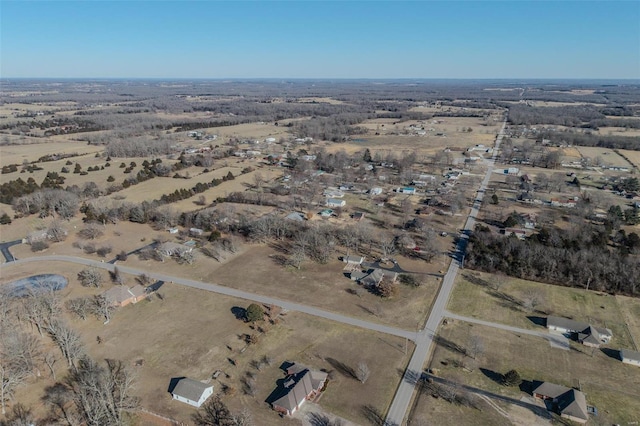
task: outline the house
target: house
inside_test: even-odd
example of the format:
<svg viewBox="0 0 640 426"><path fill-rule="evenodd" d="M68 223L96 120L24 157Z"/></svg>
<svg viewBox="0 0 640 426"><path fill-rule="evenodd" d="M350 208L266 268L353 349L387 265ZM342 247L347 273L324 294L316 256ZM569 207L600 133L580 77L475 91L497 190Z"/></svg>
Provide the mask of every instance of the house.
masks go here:
<svg viewBox="0 0 640 426"><path fill-rule="evenodd" d="M327 218L331 217L334 213L335 212L331 209L324 209L319 213L321 217L326 218Z"/></svg>
<svg viewBox="0 0 640 426"><path fill-rule="evenodd" d="M103 296L115 306L122 307L130 304L134 304L145 298L146 294L145 287L139 284L130 288L127 286L121 285L115 286L103 293Z"/></svg>
<svg viewBox="0 0 640 426"><path fill-rule="evenodd" d="M580 423L586 423L589 419L585 395L581 391L563 386L547 382L538 382L538 386L535 387L532 393L534 397L546 401L550 404L549 409L557 413L562 417Z"/></svg>
<svg viewBox="0 0 640 426"><path fill-rule="evenodd" d="M359 221L363 219L365 217L365 213L363 212L356 212L354 213L353 213L352 217L355 221Z"/></svg>
<svg viewBox="0 0 640 426"><path fill-rule="evenodd" d="M416 188L414 187L404 187L396 189L398 190L395 191L403 194L414 195L416 194Z"/></svg>
<svg viewBox="0 0 640 426"><path fill-rule="evenodd" d="M385 279L395 282L397 280L398 274L397 272L377 268L373 268L366 273L364 277L358 277L357 281L362 285L366 287L375 287L379 286L381 282ZM351 279L354 280L353 274Z"/></svg>
<svg viewBox="0 0 640 426"><path fill-rule="evenodd" d="M357 265L361 265L364 261L364 257L358 256L343 256L343 258L342 259L344 263Z"/></svg>
<svg viewBox="0 0 640 426"><path fill-rule="evenodd" d="M640 366L640 352L635 351L626 349L622 349L619 351L620 353L621 362L626 363L631 365Z"/></svg>
<svg viewBox="0 0 640 426"><path fill-rule="evenodd" d="M192 251L194 249L191 247L186 245L173 242L164 242L157 250L161 255L169 257L174 255L178 255L182 253L187 253Z"/></svg>
<svg viewBox="0 0 640 426"><path fill-rule="evenodd" d="M171 228L167 231L171 234L177 234L179 231L179 229L175 227Z"/></svg>
<svg viewBox="0 0 640 426"><path fill-rule="evenodd" d="M551 331L559 332L564 334L566 333L575 334L579 342L587 346L594 347L598 347L602 344L609 343L612 337L611 329L594 327L587 323L580 322L565 318L552 316L547 317L547 328Z"/></svg>
<svg viewBox="0 0 640 426"><path fill-rule="evenodd" d="M378 187L374 187L369 190L369 194L373 196L382 194L382 188Z"/></svg>
<svg viewBox="0 0 640 426"><path fill-rule="evenodd" d="M290 220L296 222L303 222L306 218L304 214L300 212L292 212L285 217L285 219Z"/></svg>
<svg viewBox="0 0 640 426"><path fill-rule="evenodd" d="M507 169L505 169L503 170L503 174L514 175L518 175L519 171L519 169L515 167L511 167Z"/></svg>
<svg viewBox="0 0 640 426"><path fill-rule="evenodd" d="M23 245L25 243L33 244L32 243L49 239L50 237L47 230L38 230L30 233L22 241Z"/></svg>
<svg viewBox="0 0 640 426"><path fill-rule="evenodd" d="M292 366L287 369L287 376L276 391L279 391L280 396L271 403L274 410L286 415L291 415L297 411L306 401L315 399L323 389L327 379L327 373L315 370L311 370L294 363Z"/></svg>
<svg viewBox="0 0 640 426"><path fill-rule="evenodd" d="M344 193L342 191L334 189L325 189L323 193L325 197L336 198L342 198L344 197Z"/></svg>
<svg viewBox="0 0 640 426"><path fill-rule="evenodd" d="M204 232L202 229L196 228L190 228L189 232L191 236L202 236Z"/></svg>
<svg viewBox="0 0 640 426"><path fill-rule="evenodd" d="M182 378L177 383L171 392L173 399L183 402L198 408L213 394L213 385L209 385L189 378Z"/></svg>
<svg viewBox="0 0 640 426"><path fill-rule="evenodd" d="M326 201L326 206L331 207L343 207L346 205L346 201L341 199L333 198L328 198Z"/></svg>
<svg viewBox="0 0 640 426"><path fill-rule="evenodd" d="M302 155L300 158L304 161L315 161L316 159L316 155Z"/></svg>
<svg viewBox="0 0 640 426"><path fill-rule="evenodd" d="M519 239L524 240L526 237L526 231L522 229L516 228L506 228L502 230L505 236L509 236L513 235L517 237Z"/></svg>

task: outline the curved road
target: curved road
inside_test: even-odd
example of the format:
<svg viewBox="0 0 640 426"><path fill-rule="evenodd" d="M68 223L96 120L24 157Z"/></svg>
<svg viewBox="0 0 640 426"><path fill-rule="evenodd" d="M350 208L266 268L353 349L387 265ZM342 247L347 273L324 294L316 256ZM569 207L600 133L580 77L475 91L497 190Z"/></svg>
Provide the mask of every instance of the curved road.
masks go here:
<svg viewBox="0 0 640 426"><path fill-rule="evenodd" d="M475 227L475 221L481 205L488 184L494 169L496 156L506 128L506 118L496 138L493 154L489 161L485 176L480 186L458 243L456 259L452 261L443 281L424 330L419 333L414 352L393 400L385 421L385 426L396 426L402 424L415 389L416 382L415 377L420 376L430 351L436 331L445 315L448 301L458 272L463 263L469 235Z"/></svg>
<svg viewBox="0 0 640 426"><path fill-rule="evenodd" d="M265 304L279 306L290 311L296 311L349 325L408 339L413 341L417 341L417 333L383 325L347 316L317 308L271 297L256 294L232 288L188 279L155 272L151 272L118 264L117 267L121 272L134 275L146 274L152 278L160 281L171 282L181 285ZM67 262L96 267L106 270L113 271L116 266L112 264L78 257L55 255L20 259L10 263L0 265L0 269L9 266L17 266L31 262L54 261Z"/></svg>

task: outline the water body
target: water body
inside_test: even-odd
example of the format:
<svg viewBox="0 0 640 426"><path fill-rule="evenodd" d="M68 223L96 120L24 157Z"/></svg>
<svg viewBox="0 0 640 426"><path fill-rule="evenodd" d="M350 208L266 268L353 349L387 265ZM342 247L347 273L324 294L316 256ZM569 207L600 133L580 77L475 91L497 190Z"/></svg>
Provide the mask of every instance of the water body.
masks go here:
<svg viewBox="0 0 640 426"><path fill-rule="evenodd" d="M63 276L55 274L41 274L24 278L8 283L6 287L3 288L7 290L9 296L16 297L22 297L27 295L30 291L45 290L51 289L55 291L58 291L64 288L68 285L68 280Z"/></svg>

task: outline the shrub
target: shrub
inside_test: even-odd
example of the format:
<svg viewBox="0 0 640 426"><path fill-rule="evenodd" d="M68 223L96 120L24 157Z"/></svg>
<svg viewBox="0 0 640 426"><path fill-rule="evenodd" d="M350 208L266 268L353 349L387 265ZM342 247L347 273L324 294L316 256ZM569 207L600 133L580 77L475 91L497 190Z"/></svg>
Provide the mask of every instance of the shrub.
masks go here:
<svg viewBox="0 0 640 426"><path fill-rule="evenodd" d="M31 251L33 252L37 252L45 250L50 247L49 246L49 245L46 241L42 240L40 241L36 241L31 243Z"/></svg>

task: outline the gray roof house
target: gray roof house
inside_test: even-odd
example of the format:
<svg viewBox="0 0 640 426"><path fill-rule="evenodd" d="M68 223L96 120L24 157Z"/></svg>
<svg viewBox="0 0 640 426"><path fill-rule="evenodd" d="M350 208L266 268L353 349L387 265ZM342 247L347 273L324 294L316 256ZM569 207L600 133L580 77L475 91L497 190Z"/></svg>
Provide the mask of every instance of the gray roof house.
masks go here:
<svg viewBox="0 0 640 426"><path fill-rule="evenodd" d="M632 364L630 365L640 366L640 352L626 349L622 349L618 352L620 352L620 357L623 363Z"/></svg>
<svg viewBox="0 0 640 426"><path fill-rule="evenodd" d="M181 378L171 392L173 399L180 401L199 408L213 393L213 385L209 385L189 378Z"/></svg>
<svg viewBox="0 0 640 426"><path fill-rule="evenodd" d="M363 263L364 259L364 257L360 256L343 256L342 260L343 260L344 263L350 264L354 264L359 265Z"/></svg>
<svg viewBox="0 0 640 426"><path fill-rule="evenodd" d="M305 401L314 399L319 395L327 379L327 373L315 370L311 370L295 363L293 366L287 369L287 377L281 385L282 396L271 403L274 410L287 415L291 415L301 407Z"/></svg>
<svg viewBox="0 0 640 426"><path fill-rule="evenodd" d="M103 296L113 305L121 307L125 306L131 303L135 304L146 296L146 290L144 286L138 284L130 288L127 286L121 285L115 286L103 293Z"/></svg>
<svg viewBox="0 0 640 426"><path fill-rule="evenodd" d="M595 347L599 347L600 344L607 343L611 340L612 336L611 329L594 327L589 324L565 318L553 316L549 316L547 319L547 327L549 331L554 331L562 333L575 333L579 342L587 346Z"/></svg>
<svg viewBox="0 0 640 426"><path fill-rule="evenodd" d="M547 382L542 382L532 392L533 396L551 402L551 410L557 412L562 417L580 423L586 423L589 419L585 395L581 391L563 386Z"/></svg>

